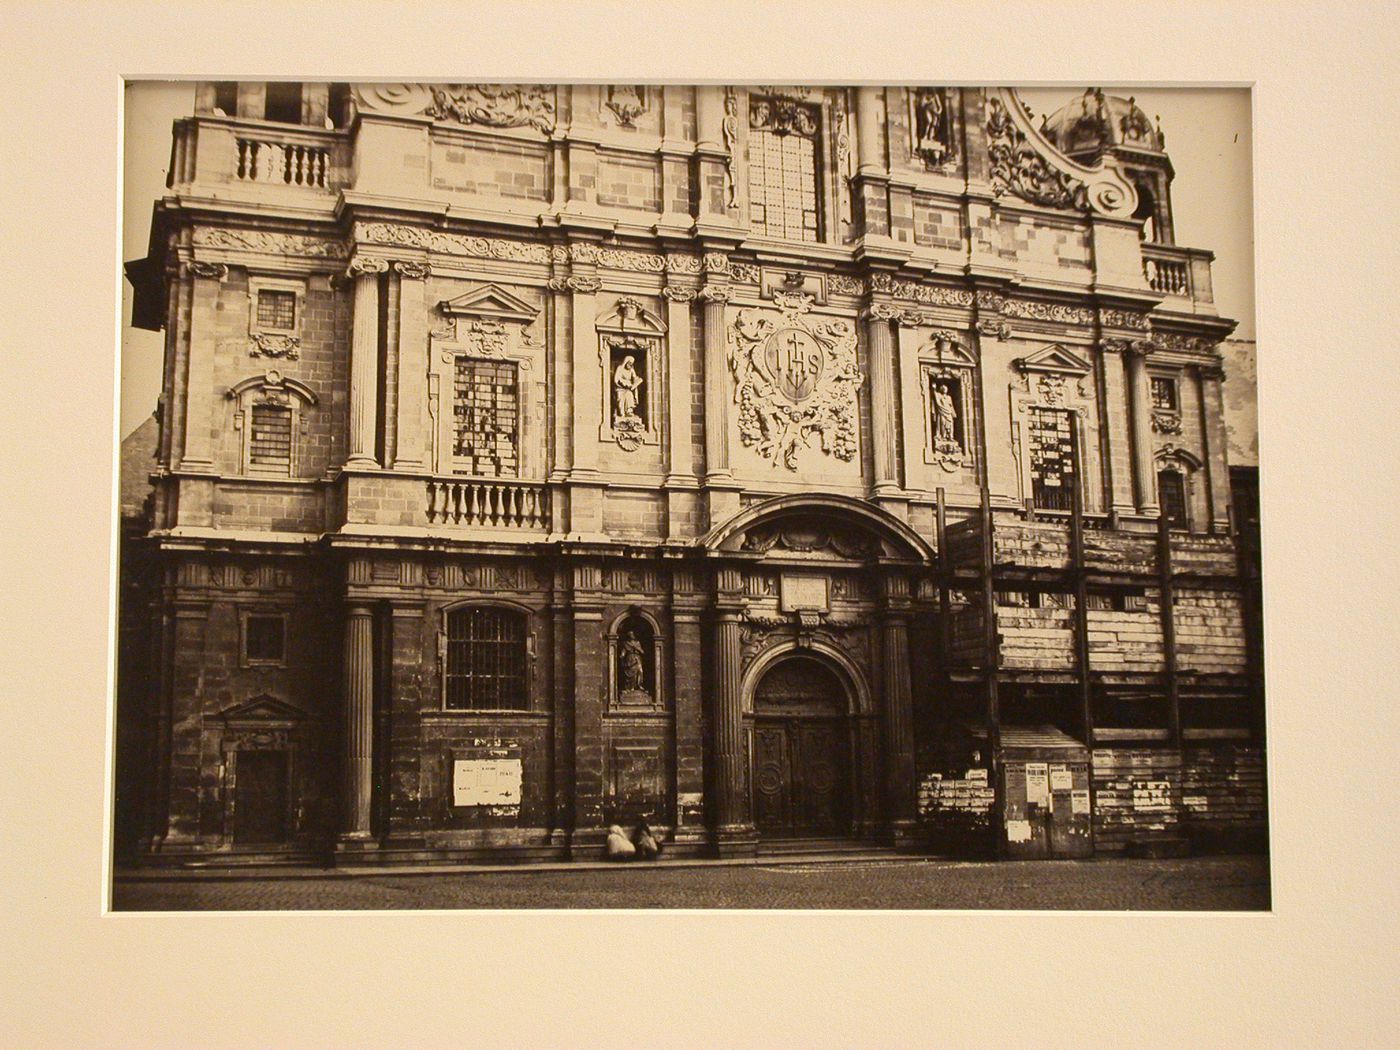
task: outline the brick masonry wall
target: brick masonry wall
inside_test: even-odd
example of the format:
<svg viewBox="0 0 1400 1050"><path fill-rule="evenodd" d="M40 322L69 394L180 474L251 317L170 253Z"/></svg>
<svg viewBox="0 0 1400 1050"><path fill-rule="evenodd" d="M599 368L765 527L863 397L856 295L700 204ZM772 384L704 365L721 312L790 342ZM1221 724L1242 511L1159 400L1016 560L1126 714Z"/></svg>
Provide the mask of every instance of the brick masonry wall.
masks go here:
<svg viewBox="0 0 1400 1050"><path fill-rule="evenodd" d="M661 210L660 173L655 160L651 158L635 159L621 155L600 154L598 165L598 183L597 200L600 205L653 212Z"/></svg>
<svg viewBox="0 0 1400 1050"><path fill-rule="evenodd" d="M548 155L544 146L532 143L480 142L448 142L435 135L432 152L432 186L437 189L479 196L545 201L549 194Z"/></svg>
<svg viewBox="0 0 1400 1050"><path fill-rule="evenodd" d="M659 494L628 492L614 490L607 493L603 507L603 529L609 536L657 539L665 538L665 500Z"/></svg>
<svg viewBox="0 0 1400 1050"><path fill-rule="evenodd" d="M930 198L915 196L913 205L914 237L916 245L950 249L962 249L965 239L965 231L960 211L955 204L936 202Z"/></svg>
<svg viewBox="0 0 1400 1050"><path fill-rule="evenodd" d="M1070 269L1090 269L1092 262L1087 232L1077 225L1053 223L1043 216L1025 217L1018 215L1000 214L997 231L999 248L997 253L1004 259Z"/></svg>

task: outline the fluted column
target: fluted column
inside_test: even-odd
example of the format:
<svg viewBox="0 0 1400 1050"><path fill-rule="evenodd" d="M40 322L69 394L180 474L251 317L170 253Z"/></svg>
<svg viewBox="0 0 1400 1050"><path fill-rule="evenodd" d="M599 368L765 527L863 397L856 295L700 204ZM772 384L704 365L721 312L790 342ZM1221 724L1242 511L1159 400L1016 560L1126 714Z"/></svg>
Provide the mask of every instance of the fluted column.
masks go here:
<svg viewBox="0 0 1400 1050"><path fill-rule="evenodd" d="M885 738L886 819L890 835L896 844L908 838L915 822L915 786L911 674L908 640L908 611L902 608L885 610L881 623Z"/></svg>
<svg viewBox="0 0 1400 1050"><path fill-rule="evenodd" d="M379 465L375 457L377 418L379 275L387 269L386 261L369 258L355 258L349 267L348 274L354 281L349 404L349 451L346 465L353 467L375 467Z"/></svg>
<svg viewBox="0 0 1400 1050"><path fill-rule="evenodd" d="M344 657L345 729L342 839L369 839L371 830L372 770L373 660L373 623L371 606L366 603L351 603L346 610Z"/></svg>
<svg viewBox="0 0 1400 1050"><path fill-rule="evenodd" d="M873 448L875 496L898 493L899 487L895 450L896 397L894 387L894 343L891 324L898 317L898 311L888 303L874 303L866 310L866 328L869 358L871 409L871 432Z"/></svg>
<svg viewBox="0 0 1400 1050"><path fill-rule="evenodd" d="M1131 345L1125 355L1127 366L1132 423L1135 491L1138 512L1146 514L1158 514L1158 504L1153 456L1151 421L1151 400L1146 364L1147 344L1140 342Z"/></svg>
<svg viewBox="0 0 1400 1050"><path fill-rule="evenodd" d="M747 845L751 850L754 839L750 822L743 734L741 684L741 622L742 600L738 592L743 583L737 570L723 568L719 573L719 594L717 598L714 657L714 695L712 717L714 728L714 786L717 847L721 854L737 852Z"/></svg>

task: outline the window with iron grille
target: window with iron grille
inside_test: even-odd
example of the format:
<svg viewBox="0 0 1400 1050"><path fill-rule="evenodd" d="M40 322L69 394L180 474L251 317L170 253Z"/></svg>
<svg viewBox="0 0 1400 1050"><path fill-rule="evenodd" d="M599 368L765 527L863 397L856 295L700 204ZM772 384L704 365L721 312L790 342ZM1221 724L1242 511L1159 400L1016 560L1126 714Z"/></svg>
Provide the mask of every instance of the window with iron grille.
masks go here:
<svg viewBox="0 0 1400 1050"><path fill-rule="evenodd" d="M1150 382L1152 406L1155 410L1168 411L1177 411L1179 407L1178 393L1176 379L1169 377L1153 376Z"/></svg>
<svg viewBox="0 0 1400 1050"><path fill-rule="evenodd" d="M820 239L818 176L821 138L819 108L780 98L759 98L751 101L749 115L749 172L750 218L754 231L772 237L816 242Z"/></svg>
<svg viewBox="0 0 1400 1050"><path fill-rule="evenodd" d="M260 290L257 295L257 323L260 328L276 329L289 331L295 328L296 294L290 291L268 290Z"/></svg>
<svg viewBox="0 0 1400 1050"><path fill-rule="evenodd" d="M1072 509L1075 478L1074 426L1072 412L1062 409L1032 406L1027 409L1029 433L1029 449L1033 504L1038 509L1067 511Z"/></svg>
<svg viewBox="0 0 1400 1050"><path fill-rule="evenodd" d="M282 615L249 614L244 621L244 658L246 663L282 663L285 656L285 619Z"/></svg>
<svg viewBox="0 0 1400 1050"><path fill-rule="evenodd" d="M514 476L518 474L518 434L519 416L517 372L515 363L476 360L459 356L456 360L454 380L454 410L455 426L453 448L456 472L484 476Z"/></svg>
<svg viewBox="0 0 1400 1050"><path fill-rule="evenodd" d="M483 606L455 610L447 615L446 666L444 670L446 708L450 710L524 710L528 708L526 633L526 614L505 609Z"/></svg>
<svg viewBox="0 0 1400 1050"><path fill-rule="evenodd" d="M265 404L254 404L251 409L251 432L249 442L249 462L253 467L289 471L291 463L291 446L292 412L290 407Z"/></svg>
<svg viewBox="0 0 1400 1050"><path fill-rule="evenodd" d="M1160 512L1171 528L1183 530L1189 528L1185 481L1181 472L1174 470L1163 470L1158 473L1158 487L1160 506Z"/></svg>

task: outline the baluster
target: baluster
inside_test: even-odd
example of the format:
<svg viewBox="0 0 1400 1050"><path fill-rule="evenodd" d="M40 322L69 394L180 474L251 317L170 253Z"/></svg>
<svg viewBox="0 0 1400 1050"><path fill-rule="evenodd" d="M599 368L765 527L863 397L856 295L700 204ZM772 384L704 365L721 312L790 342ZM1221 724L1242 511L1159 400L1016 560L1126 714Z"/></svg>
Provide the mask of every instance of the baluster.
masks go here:
<svg viewBox="0 0 1400 1050"><path fill-rule="evenodd" d="M304 176L305 152L305 147L298 145L290 148L289 181L296 185L302 185Z"/></svg>
<svg viewBox="0 0 1400 1050"><path fill-rule="evenodd" d="M488 498L489 525L493 527L499 526L501 522L501 485L494 484L489 487Z"/></svg>
<svg viewBox="0 0 1400 1050"><path fill-rule="evenodd" d="M327 185L327 172L329 151L325 150L318 150L316 155L317 157L317 186L324 189Z"/></svg>
<svg viewBox="0 0 1400 1050"><path fill-rule="evenodd" d="M480 524L481 516L481 493L480 486L473 483L469 485L471 509L469 520L469 524L476 525Z"/></svg>
<svg viewBox="0 0 1400 1050"><path fill-rule="evenodd" d="M525 491L519 486L511 488L511 516L510 525L520 528L524 523L524 505Z"/></svg>
<svg viewBox="0 0 1400 1050"><path fill-rule="evenodd" d="M237 178L241 180L247 178L248 162L248 141L239 139L237 142L238 151L237 174Z"/></svg>
<svg viewBox="0 0 1400 1050"><path fill-rule="evenodd" d="M427 484L427 495L428 495L426 516L429 524L435 524L436 484L430 480Z"/></svg>
<svg viewBox="0 0 1400 1050"><path fill-rule="evenodd" d="M452 518L452 524L460 524L463 518L464 506L464 498L463 486L459 483L454 482L451 486L451 499L453 511Z"/></svg>

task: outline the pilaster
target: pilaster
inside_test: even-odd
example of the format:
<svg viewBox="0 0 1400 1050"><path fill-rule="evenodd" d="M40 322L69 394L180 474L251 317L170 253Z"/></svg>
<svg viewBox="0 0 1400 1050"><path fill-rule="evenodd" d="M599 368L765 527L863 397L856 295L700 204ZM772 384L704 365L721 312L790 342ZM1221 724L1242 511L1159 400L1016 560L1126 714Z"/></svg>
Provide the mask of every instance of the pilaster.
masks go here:
<svg viewBox="0 0 1400 1050"><path fill-rule="evenodd" d="M601 566L593 560L574 564L572 605L573 727L574 778L573 787L573 846L602 844L604 784L603 710L606 677L601 598L597 592L601 582Z"/></svg>
<svg viewBox="0 0 1400 1050"><path fill-rule="evenodd" d="M885 811L889 838L896 846L907 844L912 837L916 822L916 813L911 675L908 632L911 613L907 579L901 575L886 578L885 608L881 611L882 697L884 705L886 798Z"/></svg>
<svg viewBox="0 0 1400 1050"><path fill-rule="evenodd" d="M1114 512L1131 514L1135 509L1133 483L1133 439L1130 429L1130 416L1128 399L1127 344L1124 340L1108 339L1101 342L1097 362L1103 396L1101 401L1102 411L1105 418L1103 455L1107 464L1110 505Z"/></svg>
<svg viewBox="0 0 1400 1050"><path fill-rule="evenodd" d="M1223 390L1224 370L1217 364L1197 366L1195 370L1199 387L1199 400L1202 411L1202 433L1205 439L1205 458L1209 481L1212 532L1227 534L1230 530L1230 515L1231 497L1228 461L1228 434L1226 429Z"/></svg>
<svg viewBox="0 0 1400 1050"><path fill-rule="evenodd" d="M726 356L726 306L730 296L726 276L714 271L699 294L703 304L705 423L705 486L710 529L731 517L739 510L739 493L729 464L730 401L728 371Z"/></svg>
<svg viewBox="0 0 1400 1050"><path fill-rule="evenodd" d="M1155 516L1158 512L1158 505L1152 443L1150 390L1145 358L1151 346L1145 340L1128 344L1125 355L1133 436L1134 471L1136 500L1139 513Z"/></svg>
<svg viewBox="0 0 1400 1050"><path fill-rule="evenodd" d="M697 294L693 289L669 285L665 288L667 332L667 462L668 470L664 485L667 492L667 535L669 541L680 541L690 538L695 533L694 510L697 485L692 453L691 354L691 305Z"/></svg>
<svg viewBox="0 0 1400 1050"><path fill-rule="evenodd" d="M876 502L884 506L887 499L901 495L896 460L896 424L897 416L894 371L894 340L891 326L896 321L899 311L890 302L871 302L864 314L869 359L872 436L874 469L874 494Z"/></svg>
<svg viewBox="0 0 1400 1050"><path fill-rule="evenodd" d="M191 287L191 309L189 325L188 362L185 397L184 443L181 470L187 472L209 472L213 470L212 453L214 363L218 339L217 327L220 286L228 271L226 264L188 263Z"/></svg>
<svg viewBox="0 0 1400 1050"><path fill-rule="evenodd" d="M375 457L377 418L379 275L387 271L387 262L378 259L358 257L351 262L347 274L353 281L353 302L349 407L349 451L346 467L373 468L380 466Z"/></svg>
<svg viewBox="0 0 1400 1050"><path fill-rule="evenodd" d="M425 412L427 403L428 345L428 319L425 289L426 279L431 273L428 263L399 261L393 267L398 288L397 394L393 467L397 470L416 472L424 469L426 460Z"/></svg>

